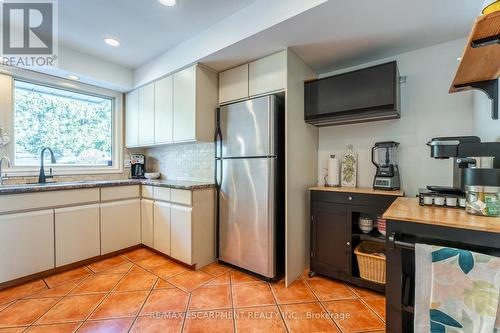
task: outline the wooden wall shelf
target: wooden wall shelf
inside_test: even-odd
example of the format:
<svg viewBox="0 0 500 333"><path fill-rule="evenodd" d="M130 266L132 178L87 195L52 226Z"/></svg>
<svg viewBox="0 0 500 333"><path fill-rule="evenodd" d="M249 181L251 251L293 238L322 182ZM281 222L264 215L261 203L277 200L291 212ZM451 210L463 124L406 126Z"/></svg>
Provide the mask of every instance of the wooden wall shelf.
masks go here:
<svg viewBox="0 0 500 333"><path fill-rule="evenodd" d="M492 117L498 120L498 85L497 81L500 75L500 12L494 12L489 14L478 17L473 27L466 46L458 69L449 91L451 93L473 89L479 89L486 93L489 98L493 100L493 108Z"/></svg>

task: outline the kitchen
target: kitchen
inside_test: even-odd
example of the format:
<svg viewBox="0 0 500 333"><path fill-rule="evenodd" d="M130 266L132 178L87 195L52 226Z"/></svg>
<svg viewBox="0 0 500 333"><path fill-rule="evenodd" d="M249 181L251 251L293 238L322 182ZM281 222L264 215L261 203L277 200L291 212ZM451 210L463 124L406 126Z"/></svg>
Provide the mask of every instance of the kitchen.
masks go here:
<svg viewBox="0 0 500 333"><path fill-rule="evenodd" d="M73 0L56 3L58 26L57 66L26 68L12 65L5 49L0 74L0 175L0 242L0 332L120 332L209 331L298 332L398 332L453 331L457 321L471 332L479 332L479 323L493 329L498 305L499 269L498 167L500 124L498 119L499 27L498 2L471 1L410 4L387 0L375 10L366 2L357 5L344 1L239 1L149 0L140 6L127 0L105 2ZM460 299L455 307L434 298L446 294L434 279L433 268L454 271L453 277L440 270L441 279L460 279L466 286L449 284L467 294L466 271L491 282L487 315ZM441 263L432 263L429 246L449 249ZM476 259L476 268L460 270L471 252ZM357 27L348 22L361 16L365 19ZM6 0L1 3L5 11L13 4ZM362 244L378 248L368 252Z"/></svg>

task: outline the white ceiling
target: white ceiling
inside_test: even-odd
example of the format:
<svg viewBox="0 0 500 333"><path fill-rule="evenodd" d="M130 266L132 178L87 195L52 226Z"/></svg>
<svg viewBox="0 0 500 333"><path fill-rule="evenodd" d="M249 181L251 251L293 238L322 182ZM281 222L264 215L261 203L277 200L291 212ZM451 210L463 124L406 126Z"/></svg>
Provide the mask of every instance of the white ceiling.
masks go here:
<svg viewBox="0 0 500 333"><path fill-rule="evenodd" d="M319 74L372 61L467 36L475 19L479 15L483 0L306 0L180 0L177 7L166 7L159 4L158 0L60 0L59 4L60 42L67 50L74 49L82 54L89 54L96 61L71 56L74 52L62 55L59 62L62 72L79 74L87 83L100 85L92 80L95 75L92 63L100 64L98 82L117 84L114 72L123 72L127 82L119 82L122 91L127 91L197 61L221 71L289 47ZM113 48L103 43L103 37L115 37L121 41L121 47Z"/></svg>
<svg viewBox="0 0 500 333"><path fill-rule="evenodd" d="M217 70L223 70L277 51L289 47L317 72L322 73L379 59L416 49L464 37L468 35L475 19L480 13L483 0L376 0L330 0L325 3L230 46L203 59L202 62Z"/></svg>
<svg viewBox="0 0 500 333"><path fill-rule="evenodd" d="M156 0L60 0L59 5L59 38L62 45L115 63L130 68L135 68L227 17L251 4L255 0L178 0L178 5L174 7L167 7L162 5ZM121 41L121 46L116 49L103 43L104 37L114 37Z"/></svg>

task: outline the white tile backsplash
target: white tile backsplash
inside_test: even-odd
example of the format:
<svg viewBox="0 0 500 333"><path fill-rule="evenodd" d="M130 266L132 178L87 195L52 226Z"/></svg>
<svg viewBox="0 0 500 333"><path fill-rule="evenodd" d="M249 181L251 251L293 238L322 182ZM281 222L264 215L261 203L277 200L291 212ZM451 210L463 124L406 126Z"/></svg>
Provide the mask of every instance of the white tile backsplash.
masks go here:
<svg viewBox="0 0 500 333"><path fill-rule="evenodd" d="M214 174L214 143L208 143L192 142L194 143L187 143L168 145L150 148L144 150L147 157L146 163L147 171L161 172L162 179L181 180L187 180L205 182L213 182Z"/></svg>

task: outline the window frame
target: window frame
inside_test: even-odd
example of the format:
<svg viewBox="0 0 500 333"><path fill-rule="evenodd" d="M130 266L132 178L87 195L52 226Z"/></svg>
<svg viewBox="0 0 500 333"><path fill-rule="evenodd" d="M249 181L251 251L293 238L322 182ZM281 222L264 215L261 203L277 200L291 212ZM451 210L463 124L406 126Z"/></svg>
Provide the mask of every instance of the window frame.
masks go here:
<svg viewBox="0 0 500 333"><path fill-rule="evenodd" d="M124 147L123 132L124 121L123 118L123 93L107 89L49 75L17 68L12 68L3 66L0 70L0 74L8 75L10 78L10 84L6 86L0 84L0 98L4 96L8 97L5 104L0 106L0 126L2 123L10 138L10 143L3 150L10 159L13 165L10 168L4 169L7 175L11 177L26 176L37 176L39 172L39 166L15 166L15 133L14 129L15 103L15 80L21 81L93 96L112 100L112 166L87 166L77 165L73 166L69 165L59 166L56 164L51 166L55 176L82 175L105 174L118 174L124 172L123 161L123 151Z"/></svg>

